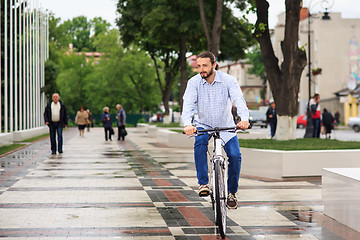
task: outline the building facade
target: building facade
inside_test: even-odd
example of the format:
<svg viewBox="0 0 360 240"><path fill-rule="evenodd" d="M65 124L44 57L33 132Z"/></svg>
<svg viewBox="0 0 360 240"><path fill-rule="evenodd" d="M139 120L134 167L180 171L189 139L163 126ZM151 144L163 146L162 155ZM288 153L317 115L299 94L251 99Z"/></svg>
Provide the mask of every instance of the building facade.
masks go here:
<svg viewBox="0 0 360 240"><path fill-rule="evenodd" d="M219 70L227 73L237 78L239 86L241 87L244 97L247 103L249 108L256 109L267 104L269 98L267 94L266 96L267 90L267 86L266 81L264 84L264 80L254 75L248 73L248 69L251 68L251 64L250 64L245 60L241 60L236 62L231 61L227 61L219 62Z"/></svg>
<svg viewBox="0 0 360 240"><path fill-rule="evenodd" d="M42 115L45 107L45 94L40 90L45 84L45 62L48 58L49 51L48 38L49 34L48 27L48 14L44 12L40 9L38 1L30 0L5 0L1 1L0 28L0 47L1 51L0 72L0 114L1 118L0 123L0 145L4 145L30 137L32 133L42 133L46 128L44 124Z"/></svg>
<svg viewBox="0 0 360 240"><path fill-rule="evenodd" d="M302 8L301 17L299 28L299 47L304 49L307 53L308 58L308 49L310 43L311 66L311 76L310 91L312 97L315 93L319 93L321 97L321 105L322 109L327 108L333 115L336 111L340 113L340 120L346 123L348 118L359 113L359 100L353 92L360 83L360 50L359 46L360 36L360 19L346 19L342 18L340 13L329 13L331 20L322 20L323 13L311 14L310 25L308 21L308 8ZM301 78L299 96L299 115L305 114L309 97L309 88L308 65L304 70ZM273 43L275 53L279 58L279 63L282 63L280 44L283 39L285 23L285 13L279 14L279 21L274 30ZM348 88L348 96L342 98L336 93ZM308 40L310 34L310 42L309 44Z"/></svg>

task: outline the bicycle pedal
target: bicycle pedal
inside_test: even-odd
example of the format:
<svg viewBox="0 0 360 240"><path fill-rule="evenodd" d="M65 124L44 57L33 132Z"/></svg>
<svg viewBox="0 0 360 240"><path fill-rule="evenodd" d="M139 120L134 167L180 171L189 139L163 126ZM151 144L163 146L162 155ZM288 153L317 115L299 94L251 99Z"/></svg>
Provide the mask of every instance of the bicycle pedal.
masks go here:
<svg viewBox="0 0 360 240"><path fill-rule="evenodd" d="M199 192L199 196L202 197L206 197L210 195L209 192L205 191L201 192Z"/></svg>

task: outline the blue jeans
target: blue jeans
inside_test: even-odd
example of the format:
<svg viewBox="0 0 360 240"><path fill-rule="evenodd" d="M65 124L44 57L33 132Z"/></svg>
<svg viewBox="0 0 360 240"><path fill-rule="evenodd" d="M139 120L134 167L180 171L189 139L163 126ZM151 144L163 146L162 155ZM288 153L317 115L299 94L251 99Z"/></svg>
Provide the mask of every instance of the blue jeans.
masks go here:
<svg viewBox="0 0 360 240"><path fill-rule="evenodd" d="M321 121L320 119L316 119L312 118L313 128L313 138L318 138L320 137Z"/></svg>
<svg viewBox="0 0 360 240"><path fill-rule="evenodd" d="M276 132L277 122L273 121L270 121L270 127L271 137L274 137Z"/></svg>
<svg viewBox="0 0 360 240"><path fill-rule="evenodd" d="M228 168L228 189L230 193L236 193L238 189L238 185L241 166L241 155L238 141L237 136L235 136L225 144L224 149L227 155L229 163ZM208 167L207 154L209 137L208 133L203 135L197 136L195 137L194 152L196 170L197 172L198 184L203 185L208 184L209 181L208 176ZM197 129L202 129L201 127Z"/></svg>
<svg viewBox="0 0 360 240"><path fill-rule="evenodd" d="M56 153L57 147L58 144L58 151L61 152L63 151L63 127L58 123L50 123L49 126L50 131L50 135L51 149L52 153ZM58 140L57 145L56 143L56 134L57 132Z"/></svg>

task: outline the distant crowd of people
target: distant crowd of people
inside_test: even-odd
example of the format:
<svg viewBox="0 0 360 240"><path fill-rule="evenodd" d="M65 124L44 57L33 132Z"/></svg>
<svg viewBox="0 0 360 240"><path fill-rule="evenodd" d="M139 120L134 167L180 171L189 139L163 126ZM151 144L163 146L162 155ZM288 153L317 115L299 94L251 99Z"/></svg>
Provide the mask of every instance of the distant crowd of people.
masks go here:
<svg viewBox="0 0 360 240"><path fill-rule="evenodd" d="M68 117L67 110L65 104L61 101L58 93L54 93L52 96L52 101L45 106L44 117L45 124L49 127L51 148L51 152L54 156L58 152L59 154L63 153L63 128L67 127L68 123ZM92 126L93 128L93 118L92 114L88 108L85 112L83 105L81 106L75 117L75 123L78 127L80 137L84 137L85 127L89 133ZM125 127L126 123L126 114L121 104L116 104L117 113L116 118L117 122L118 132L118 140L124 141L127 134ZM112 140L112 135L114 135L114 131L112 125L111 116L109 112L109 107L104 107L103 112L101 118L105 134L105 141Z"/></svg>
<svg viewBox="0 0 360 240"><path fill-rule="evenodd" d="M313 130L312 135L313 138L320 138L320 133L324 134L327 139L331 139L331 133L335 126L339 125L339 120L340 116L339 112L336 112L334 117L325 107L321 114L320 101L320 94L315 94L309 103L307 111L309 111L311 118L311 122L313 126ZM268 109L266 113L267 121L270 126L270 133L272 139L275 136L277 123L276 110L274 101L271 101Z"/></svg>

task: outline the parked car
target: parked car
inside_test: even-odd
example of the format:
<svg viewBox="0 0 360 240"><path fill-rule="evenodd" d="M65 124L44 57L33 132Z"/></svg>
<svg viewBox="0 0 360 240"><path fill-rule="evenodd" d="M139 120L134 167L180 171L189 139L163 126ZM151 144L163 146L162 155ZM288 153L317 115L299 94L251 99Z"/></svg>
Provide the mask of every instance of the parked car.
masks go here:
<svg viewBox="0 0 360 240"><path fill-rule="evenodd" d="M267 128L267 122L266 113L264 111L256 110L250 110L249 113L249 121L252 126L260 126L262 128Z"/></svg>
<svg viewBox="0 0 360 240"><path fill-rule="evenodd" d="M360 130L360 117L350 117L348 121L348 124L347 125L352 128L353 128L355 132L359 132Z"/></svg>
<svg viewBox="0 0 360 240"><path fill-rule="evenodd" d="M301 128L300 129L306 128L307 124L307 115L300 115L297 119L297 128Z"/></svg>

